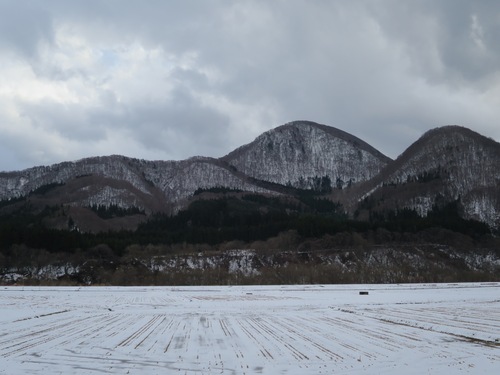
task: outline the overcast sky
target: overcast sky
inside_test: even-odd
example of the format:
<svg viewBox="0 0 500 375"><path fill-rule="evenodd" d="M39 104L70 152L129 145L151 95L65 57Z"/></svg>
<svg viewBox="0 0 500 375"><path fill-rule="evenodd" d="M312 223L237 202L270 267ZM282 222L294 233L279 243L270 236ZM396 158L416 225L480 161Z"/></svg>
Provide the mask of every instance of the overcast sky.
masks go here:
<svg viewBox="0 0 500 375"><path fill-rule="evenodd" d="M394 159L429 128L458 123L500 142L500 1L443 0L415 1L390 0L370 1L254 0L248 1L182 0L50 1L0 0L0 171L16 170L92 156L118 154L150 160L180 160L196 155L219 157L252 140L265 131L293 120L309 120L333 126L357 136Z"/></svg>

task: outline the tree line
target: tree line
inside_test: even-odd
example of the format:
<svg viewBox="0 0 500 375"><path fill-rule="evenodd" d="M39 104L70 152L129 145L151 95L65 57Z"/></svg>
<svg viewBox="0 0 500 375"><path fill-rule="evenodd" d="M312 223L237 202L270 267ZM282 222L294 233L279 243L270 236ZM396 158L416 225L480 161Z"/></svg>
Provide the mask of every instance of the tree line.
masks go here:
<svg viewBox="0 0 500 375"><path fill-rule="evenodd" d="M308 238L343 232L361 233L382 228L391 232L401 233L406 232L416 233L432 227L442 228L474 237L479 237L490 234L490 230L486 224L461 218L459 201L435 207L424 217L420 217L414 210L406 209L395 211L370 211L369 219L361 221L348 218L340 204L331 201L322 196L304 192L295 198L285 197L271 197L255 194L248 194L240 196L225 195L214 199L202 199L193 201L187 208L174 215L154 214L134 231L117 231L97 233L82 233L75 230L59 230L48 228L44 225L44 219L60 208L56 207L47 207L40 211L31 210L28 202L16 211L0 215L0 251L5 252L13 245L23 244L31 248L45 249L50 252L73 252L79 249L86 249L105 243L119 255L127 245L141 244L206 243L212 245L228 241L238 240L247 242L267 239L285 231L294 230L301 236ZM125 210L112 206L108 208L101 206L92 208L103 218L139 212L133 209Z"/></svg>

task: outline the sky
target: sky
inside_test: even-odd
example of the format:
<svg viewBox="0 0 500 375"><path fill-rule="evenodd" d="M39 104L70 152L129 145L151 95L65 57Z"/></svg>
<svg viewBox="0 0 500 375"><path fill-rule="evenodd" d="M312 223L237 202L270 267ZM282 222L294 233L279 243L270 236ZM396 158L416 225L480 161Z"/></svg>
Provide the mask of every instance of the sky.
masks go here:
<svg viewBox="0 0 500 375"><path fill-rule="evenodd" d="M251 141L265 131L294 120L309 120L339 128L364 140L391 158L395 158L429 129L447 125L461 125L500 142L500 2L493 0L350 1L276 0L158 0L56 1L0 0L0 171L9 171L96 156L117 154L148 160L182 160L196 155L220 157Z"/></svg>

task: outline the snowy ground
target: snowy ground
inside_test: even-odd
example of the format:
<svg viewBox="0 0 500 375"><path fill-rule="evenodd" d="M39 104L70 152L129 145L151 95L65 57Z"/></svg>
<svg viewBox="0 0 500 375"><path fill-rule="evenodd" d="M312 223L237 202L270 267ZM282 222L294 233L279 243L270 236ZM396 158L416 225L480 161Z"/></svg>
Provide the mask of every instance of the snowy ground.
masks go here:
<svg viewBox="0 0 500 375"><path fill-rule="evenodd" d="M87 374L91 373L146 374L425 374L447 373L500 374L500 283L485 284L391 285L350 286L334 285L317 286L231 287L157 287L145 288L93 287L75 288L1 287L0 292L0 374ZM360 295L359 291L368 291L370 295Z"/></svg>

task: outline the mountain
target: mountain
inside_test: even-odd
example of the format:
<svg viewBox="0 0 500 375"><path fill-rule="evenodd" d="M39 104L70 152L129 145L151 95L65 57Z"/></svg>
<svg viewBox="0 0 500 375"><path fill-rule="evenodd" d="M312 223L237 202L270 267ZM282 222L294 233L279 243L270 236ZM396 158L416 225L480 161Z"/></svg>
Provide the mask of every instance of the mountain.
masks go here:
<svg viewBox="0 0 500 375"><path fill-rule="evenodd" d="M369 180L379 173L381 169L392 160L381 153L365 142L354 136L335 128L307 121L296 121L284 125L264 133L252 142L237 149L222 158L226 162L245 174L254 178L304 189L313 188L314 178L328 176L337 187L343 188L354 183Z"/></svg>
<svg viewBox="0 0 500 375"><path fill-rule="evenodd" d="M500 144L463 127L449 126L435 129L426 133L395 160L390 159L359 138L338 129L308 121L295 121L265 132L250 143L240 147L221 158L195 157L180 161L148 161L119 156L95 157L52 165L35 167L20 171L0 173L0 215L6 215L19 209L28 202L33 212L40 213L47 207L60 207L43 222L51 228L66 229L76 226L80 230L93 232L122 229L134 229L154 213L175 214L197 199L217 197L222 193L241 194L245 192L275 197L289 197L294 199L304 191L314 191L321 194L322 198L341 203L347 213L357 220L368 220L374 214L382 215L407 209L414 210L423 217L436 208L455 202L463 218L478 220L494 228L500 226ZM103 215L99 208L112 209L114 214Z"/></svg>
<svg viewBox="0 0 500 375"><path fill-rule="evenodd" d="M464 218L477 220L486 223L492 227L500 227L500 144L469 129L458 126L444 126L427 132L399 156L394 162L390 163L374 178L358 187L355 196L359 199L371 199L378 202L383 201L384 209L400 209L405 208L416 210L421 217L427 215L434 207L456 201L460 204L461 214ZM350 197L353 204L354 197Z"/></svg>
<svg viewBox="0 0 500 375"><path fill-rule="evenodd" d="M332 177L336 179L336 184L342 186L366 180L377 174L390 160L360 139L334 128L305 121L291 123L267 132L251 143L236 150L222 158L195 157L181 161L148 161L129 158L122 156L96 157L46 166L35 167L21 171L0 173L0 201L41 193L31 200L42 207L49 205L66 205L70 207L115 206L125 209L135 207L147 214L158 212L174 213L186 205L196 190L221 187L255 193L279 194L288 193L285 184L297 187L310 188L322 178L330 185ZM72 213L77 218L82 213L82 209ZM97 221L96 216L87 220Z"/></svg>
<svg viewBox="0 0 500 375"><path fill-rule="evenodd" d="M0 284L18 283L88 285L150 285L258 283L346 283L498 281L500 262L500 209L500 144L466 128L455 126L446 126L429 131L404 151L396 160L392 160L361 140L341 130L307 121L297 121L280 126L261 135L251 142L218 159L199 156L179 161L146 161L114 155L0 173Z"/></svg>
<svg viewBox="0 0 500 375"><path fill-rule="evenodd" d="M108 207L115 206L122 209L136 208L147 215L157 212L175 213L181 208L197 189L207 189L220 186L257 193L273 193L264 188L247 182L223 163L211 158L196 157L181 161L147 161L118 156L88 158L73 162L66 162L49 166L34 167L23 171L0 173L0 199L5 201L28 196L31 204L41 209L46 206L68 206L73 220L78 222L78 227L83 230L133 229L138 221L121 222L118 226L109 226L90 212L89 207ZM62 228L67 224L65 220L55 227Z"/></svg>

